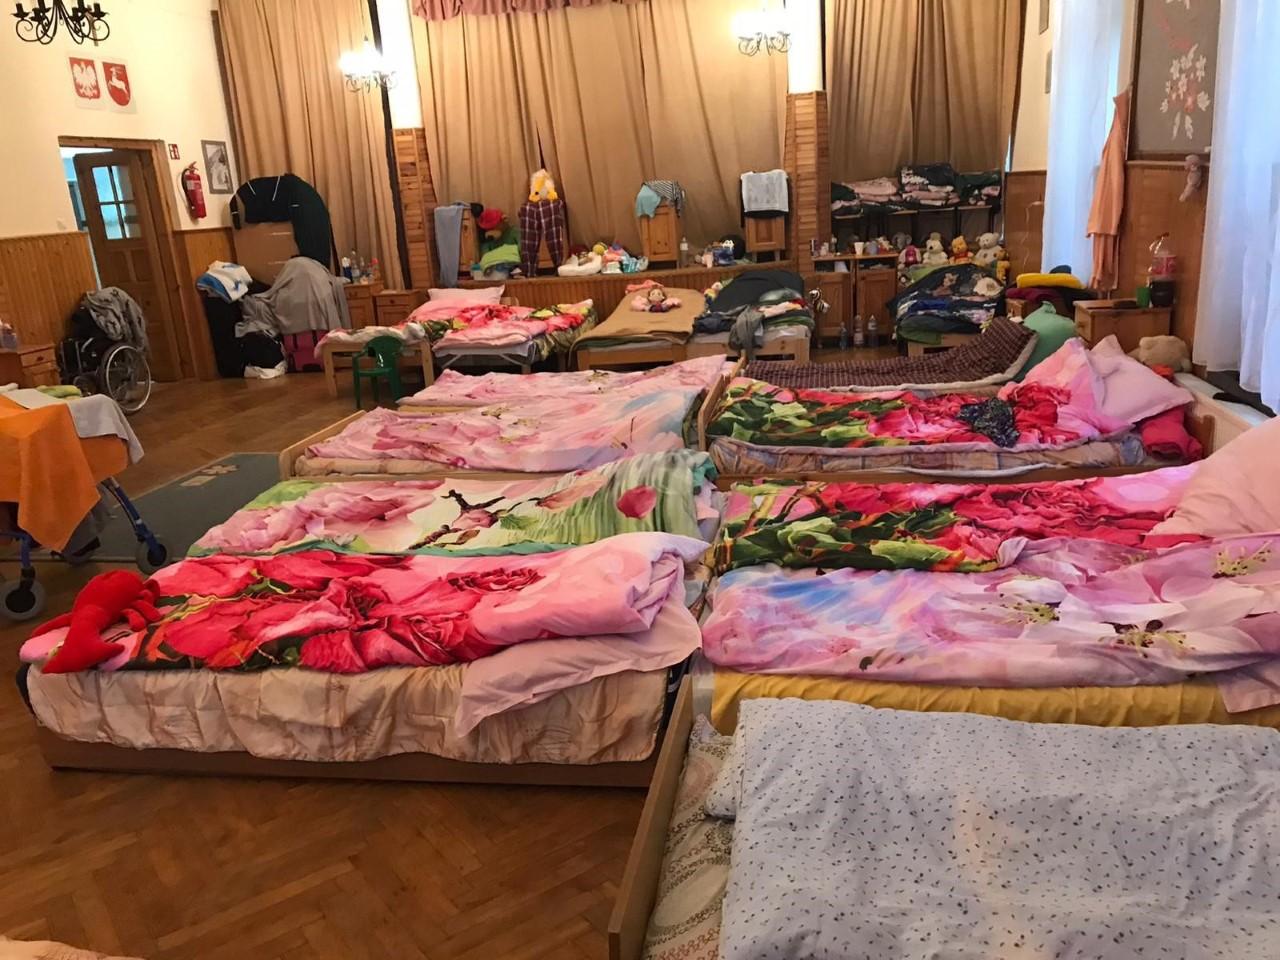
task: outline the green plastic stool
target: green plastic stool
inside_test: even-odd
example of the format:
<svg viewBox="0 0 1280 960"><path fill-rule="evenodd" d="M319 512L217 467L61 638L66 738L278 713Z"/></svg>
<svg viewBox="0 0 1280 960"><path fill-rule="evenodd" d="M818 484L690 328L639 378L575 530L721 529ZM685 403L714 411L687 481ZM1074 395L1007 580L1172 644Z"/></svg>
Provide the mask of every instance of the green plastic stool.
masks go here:
<svg viewBox="0 0 1280 960"><path fill-rule="evenodd" d="M362 409L361 380L370 380L375 406L379 403L378 380L385 377L392 392L393 402L404 395L399 375L399 364L402 352L402 341L396 337L384 335L373 338L366 346L365 350L352 358L353 388L356 409ZM371 366L361 366L361 359L369 358L375 361Z"/></svg>

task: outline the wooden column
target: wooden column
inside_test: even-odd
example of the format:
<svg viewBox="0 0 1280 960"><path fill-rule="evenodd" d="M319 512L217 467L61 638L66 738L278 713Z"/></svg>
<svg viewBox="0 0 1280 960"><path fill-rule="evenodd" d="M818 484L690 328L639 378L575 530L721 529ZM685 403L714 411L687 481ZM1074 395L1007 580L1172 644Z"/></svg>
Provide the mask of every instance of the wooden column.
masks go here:
<svg viewBox="0 0 1280 960"><path fill-rule="evenodd" d="M400 188L400 200L408 254L406 287L425 289L436 284L436 259L434 251L433 214L437 202L431 177L424 130L420 128L401 128L393 131L393 142Z"/></svg>
<svg viewBox="0 0 1280 960"><path fill-rule="evenodd" d="M784 166L791 180L791 207L789 246L798 265L799 272L806 273L814 270L809 241L814 240L819 244L831 236L829 127L827 97L824 91L788 95L787 100L784 154Z"/></svg>

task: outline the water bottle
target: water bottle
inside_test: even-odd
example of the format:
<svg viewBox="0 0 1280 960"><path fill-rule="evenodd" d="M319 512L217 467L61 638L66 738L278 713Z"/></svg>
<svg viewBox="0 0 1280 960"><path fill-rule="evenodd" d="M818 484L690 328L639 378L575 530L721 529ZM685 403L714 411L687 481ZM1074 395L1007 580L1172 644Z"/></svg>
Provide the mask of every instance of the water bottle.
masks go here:
<svg viewBox="0 0 1280 960"><path fill-rule="evenodd" d="M873 349L879 347L878 336L878 328L876 319L873 314L868 320L867 329L867 337L868 345Z"/></svg>
<svg viewBox="0 0 1280 960"><path fill-rule="evenodd" d="M854 339L853 344L856 350L865 346L864 334L862 317L859 315L855 317Z"/></svg>
<svg viewBox="0 0 1280 960"><path fill-rule="evenodd" d="M849 343L849 336L847 326L843 319L840 324L839 339L839 347L842 351L848 349Z"/></svg>
<svg viewBox="0 0 1280 960"><path fill-rule="evenodd" d="M690 266L690 247L687 238L682 237L679 244L679 250L678 267L683 268Z"/></svg>

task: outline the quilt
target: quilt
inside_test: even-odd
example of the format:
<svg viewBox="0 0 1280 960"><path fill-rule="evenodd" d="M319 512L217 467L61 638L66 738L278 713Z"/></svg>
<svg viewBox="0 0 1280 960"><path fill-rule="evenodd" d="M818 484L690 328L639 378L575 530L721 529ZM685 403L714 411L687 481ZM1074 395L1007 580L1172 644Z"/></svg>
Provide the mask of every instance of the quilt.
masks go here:
<svg viewBox="0 0 1280 960"><path fill-rule="evenodd" d="M708 803L735 819L718 954L723 959L855 957L871 960L937 960L943 958L1138 960L1157 957L1269 960L1276 955L1276 892L1280 881L1280 756L1274 730L1203 726L1112 728L1026 723L965 714L924 714L833 702L756 700L744 703L735 741Z"/></svg>
<svg viewBox="0 0 1280 960"><path fill-rule="evenodd" d="M404 322L390 326L371 326L355 330L331 330L316 344L335 343L359 345L381 335L393 336L408 343L427 341L457 346L476 345L504 346L527 342L542 336L556 338L568 333L567 345L582 330L594 324L596 317L592 300L574 304L562 304L538 310L532 308L502 304L461 304L449 301L429 301L416 308Z"/></svg>
<svg viewBox="0 0 1280 960"><path fill-rule="evenodd" d="M314 550L254 557L218 555L187 559L157 572L148 583L158 596L159 619L135 630L122 623L102 635L122 645L108 669L202 669L251 671L287 666L337 673L361 673L383 667L444 665L474 661L526 641L638 634L648 630L674 590L680 589L686 563L699 559L707 545L700 540L668 534L635 533L568 550L522 557L361 556ZM28 642L38 648L39 636Z"/></svg>
<svg viewBox="0 0 1280 960"><path fill-rule="evenodd" d="M898 295L890 304L896 323L897 337L927 343L939 343L941 334L951 332L976 333L995 316L1003 294L1003 288L990 271L974 263L962 263L939 268L926 274Z"/></svg>
<svg viewBox="0 0 1280 960"><path fill-rule="evenodd" d="M543 552L596 541L622 533L654 531L697 537L700 523L718 515L713 499L715 471L707 454L688 451L637 456L589 470L556 477L509 481L450 479L430 480L323 482L292 480L276 484L203 536L189 551L189 555L269 553L315 548L352 553L405 553L471 555Z"/></svg>
<svg viewBox="0 0 1280 960"><path fill-rule="evenodd" d="M719 579L703 634L704 653L713 663L745 672L790 673L982 687L1113 686L1173 683L1201 674L1215 678L1229 713L1280 703L1280 534L1269 533L1200 540L1157 552L1107 540L1055 538L1027 543L1013 562L995 571L965 575L920 570L872 571L843 568L821 576L815 569L785 570L771 564L734 569Z"/></svg>
<svg viewBox="0 0 1280 960"><path fill-rule="evenodd" d="M990 571L1013 561L1028 542L1056 537L1084 538L1137 547L1145 535L1174 512L1195 468L1186 466L1122 476L1021 484L965 484L897 483L881 485L813 482L740 484L733 487L725 507L723 525L714 550L719 569L767 563L793 568L909 569L958 572Z"/></svg>

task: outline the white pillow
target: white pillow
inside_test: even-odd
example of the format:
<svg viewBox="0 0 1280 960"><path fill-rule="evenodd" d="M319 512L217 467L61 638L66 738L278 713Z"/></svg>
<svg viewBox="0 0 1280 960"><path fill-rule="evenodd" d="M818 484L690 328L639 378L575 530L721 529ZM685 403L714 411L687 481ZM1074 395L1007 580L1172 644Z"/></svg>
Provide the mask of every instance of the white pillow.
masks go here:
<svg viewBox="0 0 1280 960"><path fill-rule="evenodd" d="M1133 424L1173 408L1191 403L1194 398L1189 391L1165 379L1124 352L1115 336L1111 335L1095 345L1088 357L1104 386L1100 402L1103 411L1111 416Z"/></svg>
<svg viewBox="0 0 1280 960"><path fill-rule="evenodd" d="M496 304L500 302L506 285L496 285L477 289L455 288L429 288L429 300L435 302L449 302L479 304Z"/></svg>

